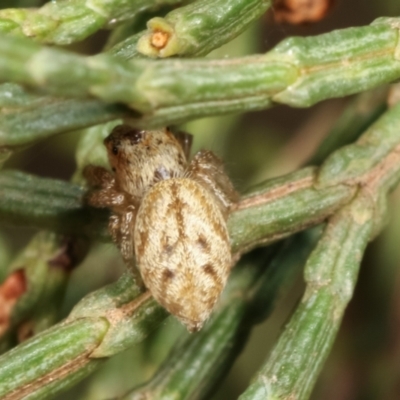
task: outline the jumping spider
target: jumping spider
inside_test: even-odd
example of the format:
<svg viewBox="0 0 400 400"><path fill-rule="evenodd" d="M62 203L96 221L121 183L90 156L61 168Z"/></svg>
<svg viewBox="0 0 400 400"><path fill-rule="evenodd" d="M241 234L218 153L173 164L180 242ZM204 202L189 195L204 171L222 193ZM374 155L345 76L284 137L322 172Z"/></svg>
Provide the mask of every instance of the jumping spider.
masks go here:
<svg viewBox="0 0 400 400"><path fill-rule="evenodd" d="M109 230L113 240L119 248L125 262L129 264L135 259L144 283L157 301L186 325L189 331L198 331L212 311L226 283L231 266L231 251L226 221L231 205L237 200L237 194L223 168L222 162L210 151L201 150L188 162L189 145L187 133L180 142L169 129L150 131L138 130L127 125L118 125L104 141L113 173L99 166L88 166L85 170L85 177L93 188L88 193L88 203L95 207L111 209Z"/></svg>

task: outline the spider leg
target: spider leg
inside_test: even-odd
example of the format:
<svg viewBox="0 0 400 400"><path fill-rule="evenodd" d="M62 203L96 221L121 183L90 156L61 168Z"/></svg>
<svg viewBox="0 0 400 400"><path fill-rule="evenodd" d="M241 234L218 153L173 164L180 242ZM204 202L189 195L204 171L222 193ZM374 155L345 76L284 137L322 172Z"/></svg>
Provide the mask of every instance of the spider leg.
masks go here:
<svg viewBox="0 0 400 400"><path fill-rule="evenodd" d="M113 175L106 169L102 167L98 166L90 165L86 165L83 171L83 176L88 182L90 186L98 186L103 187L107 186L109 182L113 181L114 179Z"/></svg>
<svg viewBox="0 0 400 400"><path fill-rule="evenodd" d="M93 207L100 208L111 208L113 211L119 208L123 208L128 202L128 196L123 192L118 191L113 187L109 187L107 188L101 188L103 189L89 191L86 197L88 204Z"/></svg>
<svg viewBox="0 0 400 400"><path fill-rule="evenodd" d="M134 276L135 280L139 287L144 288L144 285L139 271L135 264L135 259L133 238L135 222L137 212L137 208L131 205L126 208L124 212L120 214L113 214L110 219L109 224L109 230L113 240L119 248L125 264L126 264Z"/></svg>
<svg viewBox="0 0 400 400"><path fill-rule="evenodd" d="M239 199L239 195L234 188L228 176L224 170L222 161L212 152L207 150L201 150L195 155L188 168L185 175L201 184L213 193L218 201L223 214L227 217L231 207Z"/></svg>
<svg viewBox="0 0 400 400"><path fill-rule="evenodd" d="M86 195L86 202L90 205L97 208L104 208L122 205L126 200L123 194L117 190L114 176L109 171L102 167L89 165L84 168L83 175L88 182L91 188Z"/></svg>
<svg viewBox="0 0 400 400"><path fill-rule="evenodd" d="M114 176L109 171L104 168L97 166L87 165L84 170L83 175L93 187L86 195L86 200L89 205L99 208L110 208L112 212L109 221L108 228L112 239L119 249L125 263L130 269L134 276L136 282L142 289L144 286L140 274L135 265L133 238L134 228L137 210L137 206L133 205L134 199L125 192L120 190L117 185Z"/></svg>
<svg viewBox="0 0 400 400"><path fill-rule="evenodd" d="M110 208L114 211L118 208L125 208L130 202L130 196L118 188L114 176L102 167L87 166L84 173L89 182L96 184L93 188L89 190L85 197L88 204L97 208Z"/></svg>
<svg viewBox="0 0 400 400"><path fill-rule="evenodd" d="M133 242L134 228L136 213L136 209L132 206L128 206L126 211L120 215L119 226L119 245L122 256L125 262L131 261L134 257L134 247Z"/></svg>
<svg viewBox="0 0 400 400"><path fill-rule="evenodd" d="M120 232L121 216L117 214L111 214L110 219L109 217L108 229L111 236L113 242L118 245L120 241Z"/></svg>

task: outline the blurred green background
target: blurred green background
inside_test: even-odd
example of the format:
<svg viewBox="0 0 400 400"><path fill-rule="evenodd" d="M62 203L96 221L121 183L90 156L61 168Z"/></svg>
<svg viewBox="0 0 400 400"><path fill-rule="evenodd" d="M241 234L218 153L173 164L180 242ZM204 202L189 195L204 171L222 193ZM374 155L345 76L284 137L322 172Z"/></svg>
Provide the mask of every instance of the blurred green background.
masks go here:
<svg viewBox="0 0 400 400"><path fill-rule="evenodd" d="M313 394L312 399L335 400L400 399L400 275L397 268L400 264L400 206L400 189L390 197L390 220L386 229L367 250L355 295L347 311L337 340ZM238 190L243 192L253 184L272 177L293 171L306 162L348 103L349 98L324 101L308 109L292 109L286 106L278 106L269 110L244 114L198 120L186 124L183 128L194 135L194 151L203 148L213 149L224 161L227 169ZM209 56L216 58L247 55L267 51L284 38L295 35L305 36L318 34L341 28L365 25L380 16L400 16L400 2L395 0L368 2L360 0L339 0L326 18L315 24L292 26L274 22L272 10L238 38ZM115 396L150 378L178 336L186 334L181 326L170 317L161 328L140 345L111 359L93 375L58 399L104 399ZM255 328L247 345L213 399L234 399L247 387L252 376L262 363L303 290L302 280L300 276L296 284L267 321ZM48 177L70 180L75 168L74 153L81 132L71 132L39 143L12 156L5 166ZM83 264L74 271L70 280L62 314L67 315L75 303L89 292L117 279L124 269L117 251L112 244L95 244ZM26 244L34 232L29 229L0 227L0 264L4 264ZM108 33L103 31L70 48L84 54L93 54L99 51L105 43ZM35 0L2 0L0 7L34 6L43 3Z"/></svg>

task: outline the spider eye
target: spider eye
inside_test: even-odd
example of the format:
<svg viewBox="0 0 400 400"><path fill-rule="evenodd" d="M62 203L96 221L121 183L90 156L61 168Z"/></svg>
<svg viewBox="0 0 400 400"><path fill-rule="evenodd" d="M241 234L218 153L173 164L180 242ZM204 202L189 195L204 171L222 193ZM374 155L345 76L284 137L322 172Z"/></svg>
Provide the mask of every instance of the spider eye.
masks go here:
<svg viewBox="0 0 400 400"><path fill-rule="evenodd" d="M115 155L119 154L118 153L118 147L117 146L113 146L112 149L112 153Z"/></svg>

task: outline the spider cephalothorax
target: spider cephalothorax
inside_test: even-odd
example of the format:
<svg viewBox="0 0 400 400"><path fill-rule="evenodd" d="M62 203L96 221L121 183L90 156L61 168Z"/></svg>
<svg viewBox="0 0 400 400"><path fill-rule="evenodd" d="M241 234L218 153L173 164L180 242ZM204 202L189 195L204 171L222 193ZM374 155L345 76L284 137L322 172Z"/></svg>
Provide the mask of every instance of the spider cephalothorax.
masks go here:
<svg viewBox="0 0 400 400"><path fill-rule="evenodd" d="M142 198L145 192L155 183L161 180L182 176L187 166L187 160L182 148L173 134L167 129L163 130L147 131L134 129L127 125L118 125L104 141L107 151L110 164L115 174L116 183L121 190L138 199Z"/></svg>
<svg viewBox="0 0 400 400"><path fill-rule="evenodd" d="M101 167L87 166L85 176L93 187L88 197L89 203L96 207L109 207L112 212L109 225L111 236L118 246L125 261L129 263L135 258L143 282L158 302L179 319L192 331L199 330L211 312L225 285L231 266L230 243L226 223L229 210L237 195L218 158L211 151L199 151L188 164L186 152L176 137L167 129L152 131L137 130L127 125L121 125L116 127L104 141L113 174Z"/></svg>

